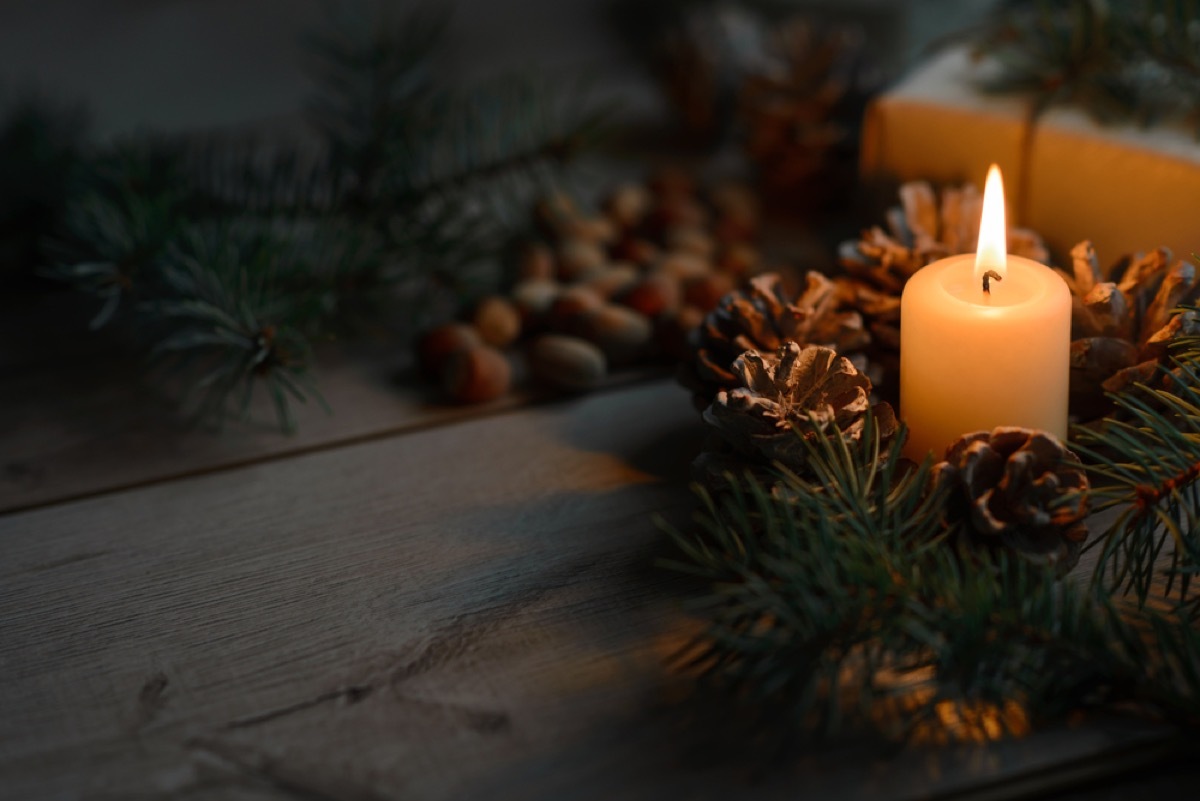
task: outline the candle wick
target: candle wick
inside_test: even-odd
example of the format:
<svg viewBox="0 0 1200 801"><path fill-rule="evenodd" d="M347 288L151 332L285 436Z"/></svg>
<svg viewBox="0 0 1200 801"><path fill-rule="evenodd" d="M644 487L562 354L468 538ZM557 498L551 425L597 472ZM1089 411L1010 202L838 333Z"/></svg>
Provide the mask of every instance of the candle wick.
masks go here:
<svg viewBox="0 0 1200 801"><path fill-rule="evenodd" d="M982 288L984 293L990 293L990 280L1000 281L1004 279L997 271L988 269L983 275L982 280Z"/></svg>

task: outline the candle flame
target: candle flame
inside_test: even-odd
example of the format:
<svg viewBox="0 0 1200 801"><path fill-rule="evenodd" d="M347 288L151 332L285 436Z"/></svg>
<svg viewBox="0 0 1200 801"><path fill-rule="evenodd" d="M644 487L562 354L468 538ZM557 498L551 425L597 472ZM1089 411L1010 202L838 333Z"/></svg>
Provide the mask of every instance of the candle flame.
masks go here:
<svg viewBox="0 0 1200 801"><path fill-rule="evenodd" d="M974 274L977 282L981 282L985 272L992 269L1002 277L1006 276L1006 263L1007 259L1006 242L1007 238L1003 184L1000 170L996 164L991 164L987 176L984 191Z"/></svg>

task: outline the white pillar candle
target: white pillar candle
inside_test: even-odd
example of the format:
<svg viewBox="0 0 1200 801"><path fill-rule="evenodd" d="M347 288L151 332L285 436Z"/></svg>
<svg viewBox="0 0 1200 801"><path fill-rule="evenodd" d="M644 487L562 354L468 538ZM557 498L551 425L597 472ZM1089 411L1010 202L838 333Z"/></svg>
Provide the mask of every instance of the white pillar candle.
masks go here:
<svg viewBox="0 0 1200 801"><path fill-rule="evenodd" d="M900 415L910 431L904 454L918 462L931 452L940 460L948 446L964 434L1003 425L1042 429L1065 439L1067 431L1071 296L1065 281L1050 268L1026 258L1007 255L1003 189L998 168L993 164L986 183L977 253L948 257L922 268L909 280L902 294L901 315Z"/></svg>

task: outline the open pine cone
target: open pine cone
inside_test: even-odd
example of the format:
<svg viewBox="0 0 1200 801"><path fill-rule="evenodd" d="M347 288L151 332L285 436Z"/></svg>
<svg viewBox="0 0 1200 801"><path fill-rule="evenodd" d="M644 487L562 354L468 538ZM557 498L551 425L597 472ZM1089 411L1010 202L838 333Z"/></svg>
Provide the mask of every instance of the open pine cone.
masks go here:
<svg viewBox="0 0 1200 801"><path fill-rule="evenodd" d="M791 196L811 201L837 199L839 190L852 185L862 118L868 97L877 89L878 73L870 67L865 37L857 27L822 23L796 16L770 28L762 58L750 65L739 89L738 106L746 131L745 148L767 189L791 191ZM794 191L803 185L805 192Z"/></svg>
<svg viewBox="0 0 1200 801"><path fill-rule="evenodd" d="M891 407L885 403L870 407L871 382L850 361L831 348L813 345L806 347L788 340L771 356L748 350L734 362L733 368L743 386L720 392L703 416L737 451L761 462L779 462L797 472L804 472L808 460L803 440L819 436L840 436L855 442L862 436L868 412L873 411L881 439L889 439L896 433L897 423Z"/></svg>
<svg viewBox="0 0 1200 801"><path fill-rule="evenodd" d="M841 243L838 260L850 276L878 291L898 295L911 275L931 262L951 255L974 252L977 242L983 195L971 184L943 189L940 200L929 182L914 181L903 184L899 190L901 205L887 211L887 230L877 226L864 231L859 240ZM1046 263L1048 255L1039 235L1027 229L1012 227L1008 233L1008 253Z"/></svg>
<svg viewBox="0 0 1200 801"><path fill-rule="evenodd" d="M705 409L720 389L739 386L740 380L733 362L748 350L764 355L776 352L785 341L831 347L844 355L860 352L871 339L858 313L842 308L845 298L834 282L817 272L808 272L806 286L798 298L790 298L777 274L770 273L751 278L748 288L727 294L690 337L691 358L681 366L680 382L693 391L697 408Z"/></svg>
<svg viewBox="0 0 1200 801"><path fill-rule="evenodd" d="M947 519L951 522L964 522L976 542L1005 546L1023 555L1055 565L1062 573L1074 566L1088 534L1086 523L1088 479L1078 460L1055 436L1046 432L1014 427L999 427L990 432L983 431L965 435L947 450L946 459L935 467L935 482L950 489Z"/></svg>
<svg viewBox="0 0 1200 801"><path fill-rule="evenodd" d="M1135 382L1150 382L1167 353L1169 344L1178 336L1200 334L1200 318L1194 311L1176 311L1181 304L1194 304L1200 296L1200 285L1194 264L1180 260L1172 262L1171 251L1161 247L1144 255L1125 256L1107 270L1101 270L1091 242L1084 241L1072 248L1072 273L1061 272L1073 292L1071 364L1072 410L1084 417L1096 417L1108 410L1104 392L1116 392Z"/></svg>

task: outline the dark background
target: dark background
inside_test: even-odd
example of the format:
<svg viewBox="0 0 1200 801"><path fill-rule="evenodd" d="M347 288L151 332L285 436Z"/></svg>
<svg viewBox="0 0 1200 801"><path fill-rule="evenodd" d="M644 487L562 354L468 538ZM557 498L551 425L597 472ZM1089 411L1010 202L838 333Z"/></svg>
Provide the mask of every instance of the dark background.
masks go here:
<svg viewBox="0 0 1200 801"><path fill-rule="evenodd" d="M91 110L95 133L102 136L146 128L173 131L285 119L302 107L306 87L300 38L322 20L323 0L5 0L0 5L0 89L35 87L47 95L85 103ZM462 0L457 1L443 66L448 76L475 78L499 72L524 71L587 72L621 95L630 113L656 113L654 89L606 18L612 0ZM872 34L885 67L894 76L935 39L969 24L995 2L986 0L797 0L790 5L861 19ZM401 12L418 4L408 0L378 0L370 5Z"/></svg>

